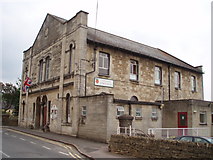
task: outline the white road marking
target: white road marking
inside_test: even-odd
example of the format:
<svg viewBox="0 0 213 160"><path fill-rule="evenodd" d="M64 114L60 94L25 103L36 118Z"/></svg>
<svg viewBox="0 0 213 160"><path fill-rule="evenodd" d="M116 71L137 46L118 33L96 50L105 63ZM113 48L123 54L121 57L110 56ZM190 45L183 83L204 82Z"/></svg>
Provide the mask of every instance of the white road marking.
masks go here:
<svg viewBox="0 0 213 160"><path fill-rule="evenodd" d="M69 156L69 154L59 151L59 153Z"/></svg>
<svg viewBox="0 0 213 160"><path fill-rule="evenodd" d="M45 146L41 146L46 149L51 150L51 148Z"/></svg>
<svg viewBox="0 0 213 160"><path fill-rule="evenodd" d="M75 154L76 157L81 158L78 154Z"/></svg>
<svg viewBox="0 0 213 160"><path fill-rule="evenodd" d="M8 135L10 134L6 133L4 134Z"/></svg>
<svg viewBox="0 0 213 160"><path fill-rule="evenodd" d="M12 137L16 138L15 134L14 136L13 134Z"/></svg>
<svg viewBox="0 0 213 160"><path fill-rule="evenodd" d="M37 144L35 142L31 141L29 142L32 144Z"/></svg>
<svg viewBox="0 0 213 160"><path fill-rule="evenodd" d="M26 141L26 140L22 138L18 138L24 141Z"/></svg>
<svg viewBox="0 0 213 160"><path fill-rule="evenodd" d="M0 152L8 158L10 157L10 156L0 150Z"/></svg>

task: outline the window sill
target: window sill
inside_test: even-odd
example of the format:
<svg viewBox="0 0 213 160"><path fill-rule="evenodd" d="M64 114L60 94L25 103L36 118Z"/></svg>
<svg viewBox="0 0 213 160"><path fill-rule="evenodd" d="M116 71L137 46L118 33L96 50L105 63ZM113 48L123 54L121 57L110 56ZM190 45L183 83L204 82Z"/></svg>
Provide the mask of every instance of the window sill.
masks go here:
<svg viewBox="0 0 213 160"><path fill-rule="evenodd" d="M135 120L142 120L144 118L140 117L135 117Z"/></svg>
<svg viewBox="0 0 213 160"><path fill-rule="evenodd" d="M65 122L60 125L62 126L70 126L73 125L69 122L70 123L67 122Z"/></svg>
<svg viewBox="0 0 213 160"><path fill-rule="evenodd" d="M99 77L110 77L110 75L108 74L104 75L106 74L98 74Z"/></svg>
<svg viewBox="0 0 213 160"><path fill-rule="evenodd" d="M140 82L137 80L130 79L131 82L134 83L138 84Z"/></svg>
<svg viewBox="0 0 213 160"><path fill-rule="evenodd" d="M156 84L156 83L153 85L160 87L162 87L162 84Z"/></svg>
<svg viewBox="0 0 213 160"><path fill-rule="evenodd" d="M199 125L207 125L207 123L199 123Z"/></svg>

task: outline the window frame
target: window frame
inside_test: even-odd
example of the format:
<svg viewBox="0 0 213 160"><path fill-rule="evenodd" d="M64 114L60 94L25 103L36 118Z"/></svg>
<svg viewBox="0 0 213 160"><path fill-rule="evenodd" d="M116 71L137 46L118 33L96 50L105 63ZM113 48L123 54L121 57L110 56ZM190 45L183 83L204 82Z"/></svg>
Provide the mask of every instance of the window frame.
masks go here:
<svg viewBox="0 0 213 160"><path fill-rule="evenodd" d="M123 106L117 106L116 113L117 118L118 117L124 114L125 111ZM121 115L121 113L122 113L122 114Z"/></svg>
<svg viewBox="0 0 213 160"><path fill-rule="evenodd" d="M142 117L142 108L136 108L135 111L135 117L137 118L138 117ZM139 115L136 114L139 113Z"/></svg>
<svg viewBox="0 0 213 160"><path fill-rule="evenodd" d="M191 90L192 92L196 92L197 90L196 82L196 78L193 74L191 77Z"/></svg>
<svg viewBox="0 0 213 160"><path fill-rule="evenodd" d="M130 80L137 81L139 80L139 64L137 60L135 60L131 59L130 62Z"/></svg>
<svg viewBox="0 0 213 160"><path fill-rule="evenodd" d="M49 79L50 67L50 57L48 57L50 56L46 57L45 62L46 62L45 67L45 74L44 79L47 80Z"/></svg>
<svg viewBox="0 0 213 160"><path fill-rule="evenodd" d="M44 62L42 58L39 62L39 68L38 81L40 84L43 80L43 74Z"/></svg>
<svg viewBox="0 0 213 160"><path fill-rule="evenodd" d="M154 71L154 81L155 85L162 85L162 67L158 66L155 66ZM158 73L160 74L157 74ZM159 82L158 83L158 81L159 81Z"/></svg>
<svg viewBox="0 0 213 160"><path fill-rule="evenodd" d="M99 52L99 63L98 67L99 71L99 75L108 76L109 76L110 72L109 74L110 70L110 54L103 52ZM106 73L103 73L103 71L105 72L106 70Z"/></svg>
<svg viewBox="0 0 213 160"><path fill-rule="evenodd" d="M175 90L176 89L181 89L181 73L179 71L175 71L174 74Z"/></svg>
<svg viewBox="0 0 213 160"><path fill-rule="evenodd" d="M201 125L206 125L207 123L207 112L205 111L200 111L199 117L199 121ZM200 116L203 115L203 117ZM202 121L201 119L202 117Z"/></svg>
<svg viewBox="0 0 213 160"><path fill-rule="evenodd" d="M81 109L81 116L83 117L87 117L87 106L82 106Z"/></svg>

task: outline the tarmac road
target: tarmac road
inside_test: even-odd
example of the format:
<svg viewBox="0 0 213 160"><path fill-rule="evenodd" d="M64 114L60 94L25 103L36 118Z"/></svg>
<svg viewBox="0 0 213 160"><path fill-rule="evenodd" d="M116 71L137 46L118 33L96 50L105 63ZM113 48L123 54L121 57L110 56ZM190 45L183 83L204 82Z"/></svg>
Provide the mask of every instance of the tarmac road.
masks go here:
<svg viewBox="0 0 213 160"><path fill-rule="evenodd" d="M35 136L17 131L12 130L4 128L3 127L1 132L0 130L0 134L2 137L2 150L0 150L1 155L2 153L2 158L54 158L72 158L76 159L87 158L82 155L74 148L71 146L66 145L61 143L49 140Z"/></svg>

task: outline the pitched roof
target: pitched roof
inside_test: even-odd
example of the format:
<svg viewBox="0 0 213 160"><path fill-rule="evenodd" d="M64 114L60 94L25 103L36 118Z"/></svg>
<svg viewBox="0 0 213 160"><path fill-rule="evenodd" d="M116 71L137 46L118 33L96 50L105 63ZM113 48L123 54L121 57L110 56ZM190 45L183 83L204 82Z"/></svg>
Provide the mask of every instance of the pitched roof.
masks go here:
<svg viewBox="0 0 213 160"><path fill-rule="evenodd" d="M128 39L124 38L105 32L92 28L88 27L87 39L90 41L105 45L121 49L121 50L125 50L139 55L162 61L169 64L177 66L194 71L199 73L203 73L202 70L197 67L194 67L187 63L171 55L160 49L151 47Z"/></svg>
<svg viewBox="0 0 213 160"><path fill-rule="evenodd" d="M53 15L48 13L48 14L57 20L62 23L65 23L67 20L63 18Z"/></svg>

